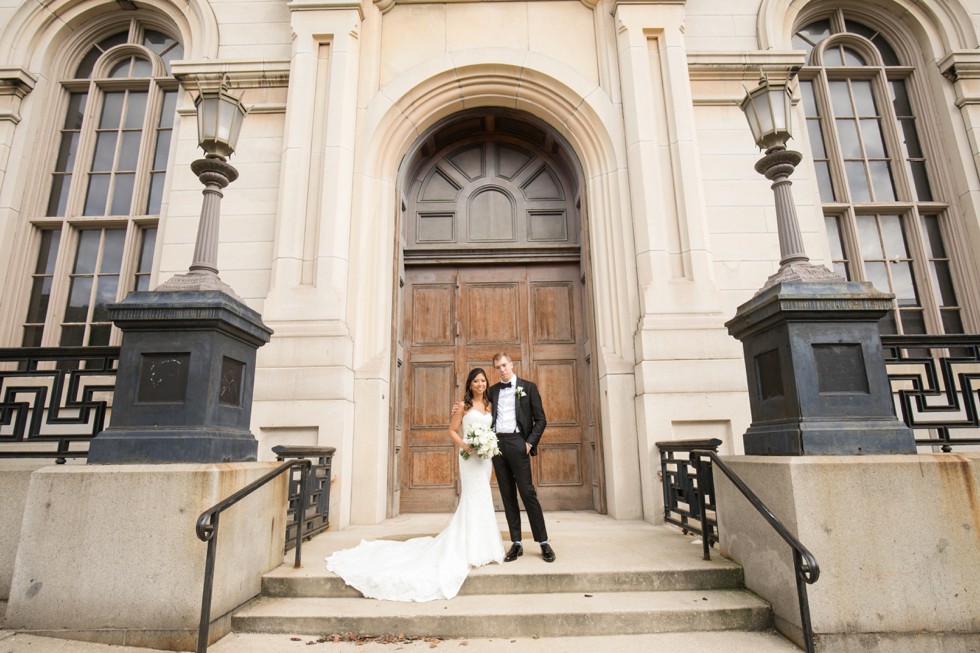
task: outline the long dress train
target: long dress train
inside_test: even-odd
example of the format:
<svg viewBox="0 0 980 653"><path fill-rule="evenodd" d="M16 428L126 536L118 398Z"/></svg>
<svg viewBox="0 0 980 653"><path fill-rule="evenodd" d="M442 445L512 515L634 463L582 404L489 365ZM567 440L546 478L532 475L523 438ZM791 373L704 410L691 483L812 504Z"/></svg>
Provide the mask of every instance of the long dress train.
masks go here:
<svg viewBox="0 0 980 653"><path fill-rule="evenodd" d="M447 527L435 537L420 537L405 541L379 540L363 540L355 547L336 552L327 558L327 568L342 577L345 582L369 598L400 601L425 601L454 598L465 580L470 566L480 566L493 562L501 563L504 555L503 546L493 507L490 484L492 462L472 454L467 460L458 457L461 486L459 504ZM471 410L463 416L463 430L474 424L492 424L492 415Z"/></svg>

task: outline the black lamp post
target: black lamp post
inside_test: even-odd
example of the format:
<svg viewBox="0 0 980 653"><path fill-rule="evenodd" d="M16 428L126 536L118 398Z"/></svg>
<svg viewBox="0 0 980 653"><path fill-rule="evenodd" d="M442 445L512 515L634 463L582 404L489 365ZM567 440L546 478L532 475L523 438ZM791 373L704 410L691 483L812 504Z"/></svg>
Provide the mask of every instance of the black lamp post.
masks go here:
<svg viewBox="0 0 980 653"><path fill-rule="evenodd" d="M876 324L890 310L892 295L875 290L870 283L846 281L823 266L810 264L804 248L789 178L802 159L801 153L785 149L791 134L791 91L786 83L774 83L765 78L741 102L756 143L765 153L754 168L773 182L781 259L779 269L749 301L739 307L735 316L726 325L731 335L743 343L752 418L752 424L743 436L745 454L778 455L833 455L915 453L915 443L910 430L896 418Z"/></svg>
<svg viewBox="0 0 980 653"><path fill-rule="evenodd" d="M258 444L249 430L256 352L273 335L258 313L247 306L218 276L217 259L221 190L238 177L238 171L226 161L235 150L246 111L240 100L221 88L200 91L196 101L199 142L206 156L191 163L191 168L205 186L193 260L187 273L176 275L153 291L132 293L123 301L108 307L111 319L124 334L110 426L92 441L88 463L201 463L255 461Z"/></svg>

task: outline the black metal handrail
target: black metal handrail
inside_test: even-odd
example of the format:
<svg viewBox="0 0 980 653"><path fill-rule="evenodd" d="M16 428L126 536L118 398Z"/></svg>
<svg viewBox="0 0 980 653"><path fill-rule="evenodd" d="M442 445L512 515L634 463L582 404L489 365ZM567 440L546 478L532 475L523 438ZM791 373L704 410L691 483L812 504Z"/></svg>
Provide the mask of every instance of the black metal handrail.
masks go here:
<svg viewBox="0 0 980 653"><path fill-rule="evenodd" d="M309 459L292 459L231 495L200 515L196 524L196 533L199 539L208 543L202 600L200 623L198 632L197 653L206 653L208 646L212 594L217 542L217 535L220 513L235 504L284 472L298 466L301 471L301 487L306 487L306 478L312 464ZM300 519L296 532L295 556L294 568L301 567L301 551L303 536L303 520ZM300 515L304 514L306 497L304 492L300 492L298 510Z"/></svg>
<svg viewBox="0 0 980 653"><path fill-rule="evenodd" d="M692 450L690 455L701 478L706 478L713 473L702 460L702 456L710 458L712 464L721 470L741 493L772 527L776 532L793 550L794 565L804 641L806 653L815 653L813 632L806 589L806 584L813 584L818 580L820 573L818 563L812 554L782 523L751 489L726 465L722 462L716 453L706 450ZM710 560L710 545L707 538L702 537L704 560ZM702 515L705 509L705 497L703 491L697 495Z"/></svg>
<svg viewBox="0 0 980 653"><path fill-rule="evenodd" d="M662 487L664 496L664 522L679 526L684 533L695 533L706 539L712 544L718 541L717 520L711 517L714 512L712 478L700 478L690 459L690 451L704 449L716 452L722 443L719 438L664 441L659 441L655 443L660 453ZM712 498L712 502L701 506L698 499L699 494Z"/></svg>

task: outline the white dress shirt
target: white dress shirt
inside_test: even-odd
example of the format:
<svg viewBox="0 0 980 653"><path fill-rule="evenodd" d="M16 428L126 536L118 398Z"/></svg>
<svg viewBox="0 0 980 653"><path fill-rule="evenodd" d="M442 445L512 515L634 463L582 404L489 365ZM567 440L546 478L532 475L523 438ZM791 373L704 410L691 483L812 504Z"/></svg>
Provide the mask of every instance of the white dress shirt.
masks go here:
<svg viewBox="0 0 980 653"><path fill-rule="evenodd" d="M497 401L495 431L501 433L518 433L518 428L516 418L516 401L515 394L517 382L517 376L511 378L510 387L504 387L499 390Z"/></svg>

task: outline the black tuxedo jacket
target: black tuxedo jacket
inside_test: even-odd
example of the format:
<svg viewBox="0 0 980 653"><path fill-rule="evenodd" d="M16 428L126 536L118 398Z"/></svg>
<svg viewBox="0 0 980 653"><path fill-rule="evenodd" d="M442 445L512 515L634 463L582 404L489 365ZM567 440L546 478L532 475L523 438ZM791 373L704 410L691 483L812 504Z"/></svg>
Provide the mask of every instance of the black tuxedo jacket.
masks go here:
<svg viewBox="0 0 980 653"><path fill-rule="evenodd" d="M539 392L534 383L523 379L519 379L515 376L511 378L516 387L523 388L523 396L515 398L516 416L519 431L524 440L531 445L530 455L535 456L537 452L537 447L547 423ZM496 425L498 397L502 384L498 383L490 388L489 397L493 405L493 429Z"/></svg>

